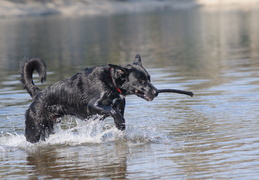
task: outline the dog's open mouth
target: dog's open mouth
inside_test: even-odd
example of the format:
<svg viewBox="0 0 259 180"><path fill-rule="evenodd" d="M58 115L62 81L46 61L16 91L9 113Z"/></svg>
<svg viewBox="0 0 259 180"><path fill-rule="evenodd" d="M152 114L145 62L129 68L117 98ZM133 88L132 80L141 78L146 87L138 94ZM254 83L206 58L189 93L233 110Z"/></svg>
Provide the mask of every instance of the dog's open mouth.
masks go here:
<svg viewBox="0 0 259 180"><path fill-rule="evenodd" d="M134 93L136 95L139 97L140 97L148 101L152 101L154 98L155 97L151 97L146 94L143 92L139 90L135 90Z"/></svg>

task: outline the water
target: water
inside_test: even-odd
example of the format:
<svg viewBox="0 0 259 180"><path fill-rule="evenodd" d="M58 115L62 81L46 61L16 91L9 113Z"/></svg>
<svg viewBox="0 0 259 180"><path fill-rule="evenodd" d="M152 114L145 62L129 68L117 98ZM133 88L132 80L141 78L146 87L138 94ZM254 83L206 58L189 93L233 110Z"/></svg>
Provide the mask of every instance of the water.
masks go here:
<svg viewBox="0 0 259 180"><path fill-rule="evenodd" d="M259 175L259 120L259 59L259 27L257 21L259 12L256 8L250 11L193 9L188 11L176 11L153 14L126 15L102 17L79 17L73 18L57 16L0 20L0 127L0 179L192 179L257 179ZM159 88L174 88L193 91L196 95L192 98L183 95L171 94L160 94L154 101L149 102L134 96L128 96L125 115L127 130L123 133L116 130L112 119L108 118L103 122L84 122L72 117L65 117L56 129L57 133L43 142L32 144L26 142L24 135L24 114L31 101L30 97L21 87L19 80L19 62L24 58L39 57L46 60L48 67L48 78L43 87L69 76L84 68L100 64L129 64L137 52L142 55L144 65L151 75L153 84Z"/></svg>

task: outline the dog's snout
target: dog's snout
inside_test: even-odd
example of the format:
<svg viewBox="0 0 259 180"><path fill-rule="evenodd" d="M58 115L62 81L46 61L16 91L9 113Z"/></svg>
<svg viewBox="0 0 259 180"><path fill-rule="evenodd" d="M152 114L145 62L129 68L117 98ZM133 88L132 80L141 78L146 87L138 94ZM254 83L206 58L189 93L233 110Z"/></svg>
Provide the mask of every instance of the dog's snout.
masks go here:
<svg viewBox="0 0 259 180"><path fill-rule="evenodd" d="M144 96L146 96L148 101L152 101L155 97L157 97L159 92L158 91L155 87L151 87L153 88L149 90L149 92Z"/></svg>
<svg viewBox="0 0 259 180"><path fill-rule="evenodd" d="M153 93L155 97L157 97L159 93L157 89L153 89Z"/></svg>

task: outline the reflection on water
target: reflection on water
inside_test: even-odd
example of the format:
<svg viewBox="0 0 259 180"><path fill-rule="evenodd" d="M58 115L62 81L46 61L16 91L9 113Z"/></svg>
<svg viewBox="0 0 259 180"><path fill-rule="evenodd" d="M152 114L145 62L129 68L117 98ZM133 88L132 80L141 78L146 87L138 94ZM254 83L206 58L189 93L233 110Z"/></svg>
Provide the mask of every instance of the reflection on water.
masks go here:
<svg viewBox="0 0 259 180"><path fill-rule="evenodd" d="M231 10L227 11L199 9L188 11L179 11L151 14L68 18L56 16L41 18L0 19L0 48L0 166L1 164L0 177L10 179L32 179L36 176L45 179L75 178L148 179L152 178L179 179L204 179L219 178L228 179L257 178L259 174L258 167L259 143L258 139L259 97L259 26L257 22L258 10L249 11ZM30 102L30 97L20 88L18 71L19 63L23 58L38 57L45 59L48 65L48 79L45 85L49 85L56 81L71 75L85 67L100 64L130 64L137 52L142 55L144 65L151 74L153 84L159 88L175 88L194 91L195 95L193 98L172 94L161 94L152 102L147 102L134 96L128 97L127 106L125 115L128 129L124 134L118 134L113 128L113 120L108 118L104 123L85 124L78 125L76 120L65 121L60 132L52 136L45 142L33 145L24 140L24 113Z"/></svg>

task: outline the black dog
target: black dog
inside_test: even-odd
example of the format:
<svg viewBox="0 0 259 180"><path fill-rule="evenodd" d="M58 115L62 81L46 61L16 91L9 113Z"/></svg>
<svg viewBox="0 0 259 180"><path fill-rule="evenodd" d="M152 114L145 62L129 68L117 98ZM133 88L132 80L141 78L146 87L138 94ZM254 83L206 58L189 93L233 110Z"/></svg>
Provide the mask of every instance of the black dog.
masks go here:
<svg viewBox="0 0 259 180"><path fill-rule="evenodd" d="M104 66L98 66L91 68L87 68L67 79L61 80L42 90L35 86L32 77L33 72L35 69L38 73L42 82L46 80L46 67L44 62L37 58L32 59L23 63L22 65L21 80L24 87L34 100L25 114L26 120L26 125L25 134L27 141L34 143L39 141L40 139L45 140L53 131L53 126L56 122L56 119L65 115L72 115L85 120L98 115L100 120L102 120L109 116L113 117L116 127L120 130L125 130L125 124L124 114L125 104L125 96L134 94L148 101L152 101L160 92L174 92L192 95L188 92L176 90L159 90L152 85L150 81L150 76L142 65L140 55L136 55L135 60L132 64L124 66L113 65L111 64Z"/></svg>

